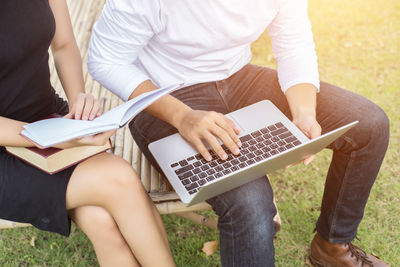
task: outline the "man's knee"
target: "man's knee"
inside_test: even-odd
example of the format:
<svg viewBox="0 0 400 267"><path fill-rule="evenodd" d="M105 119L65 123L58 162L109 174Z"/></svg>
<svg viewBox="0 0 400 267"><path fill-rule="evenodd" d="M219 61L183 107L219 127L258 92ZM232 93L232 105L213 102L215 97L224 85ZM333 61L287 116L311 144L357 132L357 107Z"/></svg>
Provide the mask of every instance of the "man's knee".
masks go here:
<svg viewBox="0 0 400 267"><path fill-rule="evenodd" d="M249 224L253 223L260 224L266 223L270 224L277 212L276 208L273 202L273 193L267 177L263 177L232 190L214 198L208 201L213 207L218 216L220 216L219 222L224 224L224 221L229 220L234 223L236 220L239 224L243 219Z"/></svg>
<svg viewBox="0 0 400 267"><path fill-rule="evenodd" d="M359 127L360 134L354 138L359 144L360 148L367 146L375 146L385 151L388 144L389 136L389 130L390 124L389 119L384 111L380 107L376 105L371 103L368 109L368 113L364 114L364 118L361 119Z"/></svg>

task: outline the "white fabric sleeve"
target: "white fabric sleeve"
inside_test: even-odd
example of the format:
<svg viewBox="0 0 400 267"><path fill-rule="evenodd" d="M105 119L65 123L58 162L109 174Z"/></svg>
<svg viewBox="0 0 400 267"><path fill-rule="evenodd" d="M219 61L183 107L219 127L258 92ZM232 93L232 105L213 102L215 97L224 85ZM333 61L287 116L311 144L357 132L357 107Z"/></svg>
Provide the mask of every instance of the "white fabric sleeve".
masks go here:
<svg viewBox="0 0 400 267"><path fill-rule="evenodd" d="M89 72L96 81L126 101L137 86L144 81L150 78L134 65L139 53L153 35L160 30L161 24L158 17L159 11L153 11L158 8L155 0L107 0L105 6L99 19L94 26L88 52L88 59L87 63Z"/></svg>
<svg viewBox="0 0 400 267"><path fill-rule="evenodd" d="M277 62L277 69L279 82L283 93L292 86L302 83L307 83L312 84L319 90L319 78L317 58L310 21L307 12L308 4L307 0L279 0L277 5L278 13L272 22L268 27L268 32L271 38L274 55Z"/></svg>

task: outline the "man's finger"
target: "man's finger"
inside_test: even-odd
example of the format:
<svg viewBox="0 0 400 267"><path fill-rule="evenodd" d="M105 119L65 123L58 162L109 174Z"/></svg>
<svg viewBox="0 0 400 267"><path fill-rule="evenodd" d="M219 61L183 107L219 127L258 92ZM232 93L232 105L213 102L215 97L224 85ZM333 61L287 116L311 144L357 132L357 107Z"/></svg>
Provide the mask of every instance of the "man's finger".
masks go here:
<svg viewBox="0 0 400 267"><path fill-rule="evenodd" d="M210 161L212 160L212 157L208 150L203 143L199 138L193 138L195 139L191 140L190 141L198 152L200 153L205 160Z"/></svg>
<svg viewBox="0 0 400 267"><path fill-rule="evenodd" d="M220 144L215 136L211 133L207 131L203 136L204 139L211 147L218 156L220 158L223 160L225 160L229 157L228 156L225 151Z"/></svg>
<svg viewBox="0 0 400 267"><path fill-rule="evenodd" d="M216 137L218 137L233 154L238 155L240 152L239 147L232 137L227 130L218 126L218 124L213 127L212 132Z"/></svg>
<svg viewBox="0 0 400 267"><path fill-rule="evenodd" d="M228 118L223 115L221 116L223 116L221 120L217 120L216 122L218 126L224 129L229 135L232 140L236 145L239 149L241 146L241 142L237 134L241 131L237 132L238 129L234 123ZM232 149L231 152L233 153Z"/></svg>

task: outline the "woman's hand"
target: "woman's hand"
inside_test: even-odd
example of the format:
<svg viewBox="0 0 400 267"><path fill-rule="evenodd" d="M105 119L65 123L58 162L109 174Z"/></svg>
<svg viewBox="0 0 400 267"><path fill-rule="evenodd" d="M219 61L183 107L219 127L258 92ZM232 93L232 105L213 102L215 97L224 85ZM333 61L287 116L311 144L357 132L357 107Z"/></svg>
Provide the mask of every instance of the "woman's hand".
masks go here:
<svg viewBox="0 0 400 267"><path fill-rule="evenodd" d="M193 110L191 109L186 111L179 121L177 128L180 133L188 142L192 144L201 155L207 160L211 160L211 156L203 141L210 145L211 148L215 151L219 158L226 160L228 156L218 141L219 138L233 154L238 155L240 146L241 146L240 140L237 135L240 131L231 120L222 114L212 111Z"/></svg>
<svg viewBox="0 0 400 267"><path fill-rule="evenodd" d="M63 117L67 118L79 120L92 120L101 115L103 111L103 108L100 101L94 98L91 94L85 93L79 93L73 103L70 107L70 112L66 115Z"/></svg>
<svg viewBox="0 0 400 267"><path fill-rule="evenodd" d="M87 136L79 138L69 141L55 145L54 146L54 147L64 149L79 146L88 145L97 146L101 146L106 144L110 138L117 131L115 130L111 130L105 132L90 136Z"/></svg>
<svg viewBox="0 0 400 267"><path fill-rule="evenodd" d="M91 94L83 93L79 93L71 106L70 111L64 118L67 118L79 120L92 120L101 115L103 111L103 109L100 101L94 98ZM88 145L100 146L106 144L111 136L117 131L115 130L109 131L90 136L86 136L62 143L54 146L55 147L64 149L67 148L79 146Z"/></svg>

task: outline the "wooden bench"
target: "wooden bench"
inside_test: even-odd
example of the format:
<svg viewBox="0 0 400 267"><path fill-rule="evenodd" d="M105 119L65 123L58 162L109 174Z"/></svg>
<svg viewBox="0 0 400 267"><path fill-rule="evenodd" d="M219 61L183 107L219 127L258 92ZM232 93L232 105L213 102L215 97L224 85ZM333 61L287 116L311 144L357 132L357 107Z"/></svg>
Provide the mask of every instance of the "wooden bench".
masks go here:
<svg viewBox="0 0 400 267"><path fill-rule="evenodd" d="M187 208L179 199L178 195L174 191L166 179L160 175L157 171L149 162L141 152L133 140L128 127L125 127L118 130L116 134L112 137L113 148L112 153L122 157L126 160L131 163L133 167L141 178L143 184L161 214L175 214L211 228L216 229L218 225L216 221L196 213L194 211L207 210L211 209L210 205L204 202ZM100 13L106 0L68 0L69 9L76 39L82 55L85 81L86 91L91 93L97 98L101 98L105 99L104 111L106 111L122 103L118 97L107 90L94 81L88 73L86 65L87 53L92 28ZM52 57L50 57L51 82L59 95L65 97L63 90L57 76ZM0 228L11 228L29 226L28 224L13 222L0 219ZM280 229L280 219L279 214L274 218L276 230Z"/></svg>

